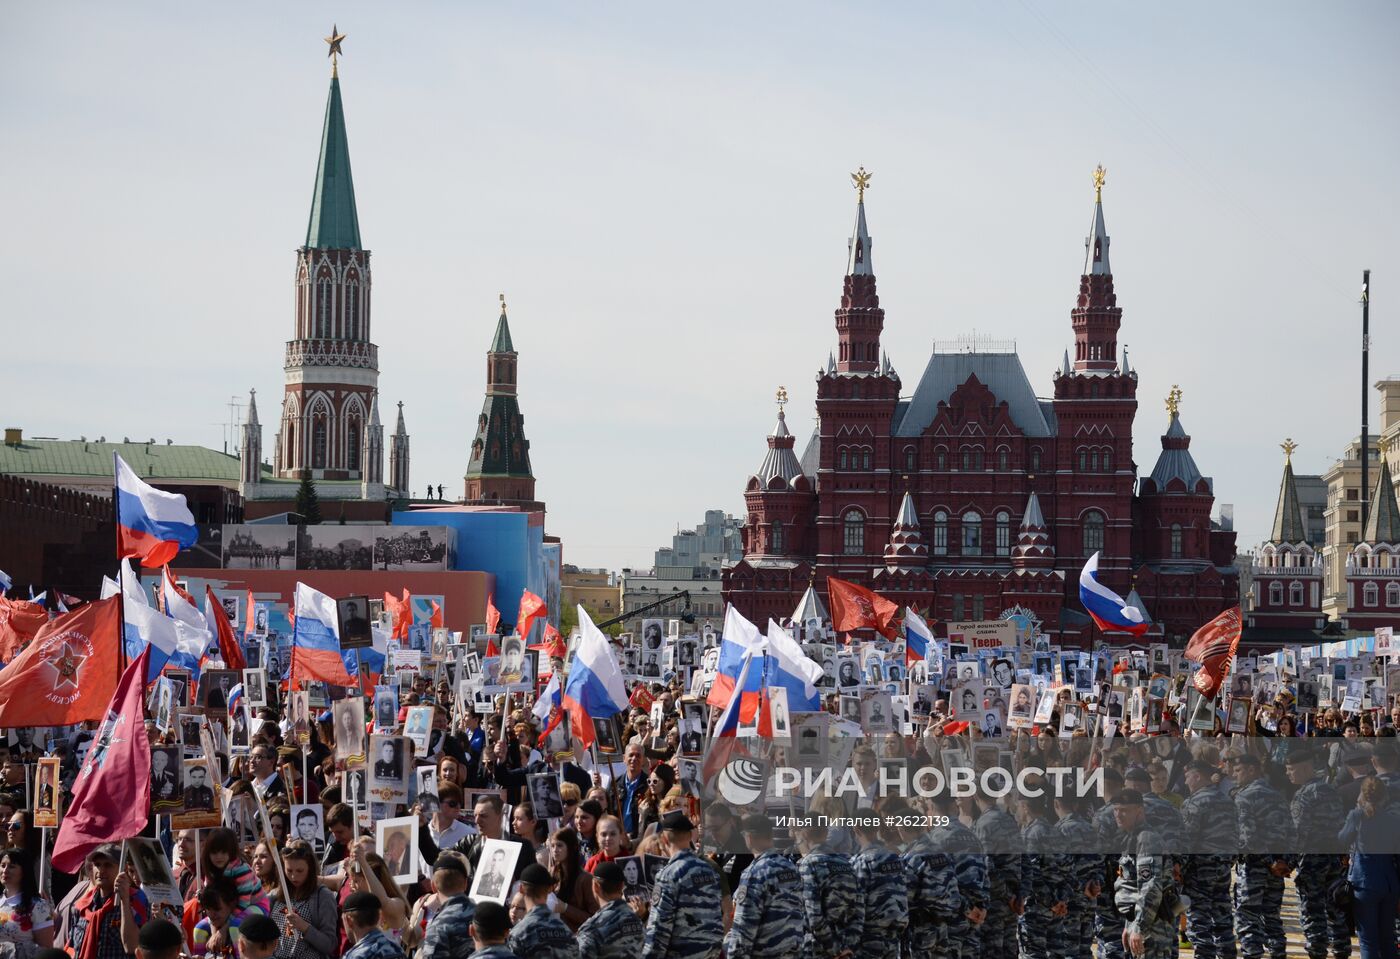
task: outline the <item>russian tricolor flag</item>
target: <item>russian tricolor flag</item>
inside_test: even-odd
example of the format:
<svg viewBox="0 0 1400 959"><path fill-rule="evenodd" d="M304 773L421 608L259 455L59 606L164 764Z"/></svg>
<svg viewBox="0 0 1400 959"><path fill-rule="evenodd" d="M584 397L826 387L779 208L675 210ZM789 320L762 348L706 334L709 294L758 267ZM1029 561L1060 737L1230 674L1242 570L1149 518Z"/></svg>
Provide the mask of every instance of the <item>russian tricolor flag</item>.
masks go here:
<svg viewBox="0 0 1400 959"><path fill-rule="evenodd" d="M737 734L742 718L740 714L743 697L731 697L711 731L711 737L702 767L702 777L708 784L728 764L738 743ZM735 683L738 688L743 688L748 684L750 675L757 670L757 660L753 652L749 651L742 657Z"/></svg>
<svg viewBox="0 0 1400 959"><path fill-rule="evenodd" d="M128 659L134 661L149 646L151 652L148 662L148 682L154 681L166 666L189 669L196 682L201 675L201 664L209 633L164 614L150 605L148 597L128 559L121 560L121 584L104 578L103 599L122 591L124 617L123 634Z"/></svg>
<svg viewBox="0 0 1400 959"><path fill-rule="evenodd" d="M784 629L770 620L766 637L731 605L726 610L716 677L706 703L723 708L728 706L736 689L741 691L741 718L746 722L751 721L758 706L762 690L766 687L781 687L787 690L790 712L814 712L820 710L820 695L816 686L822 675L822 668L802 652L801 648ZM741 683L740 678L745 660L752 653L753 665Z"/></svg>
<svg viewBox="0 0 1400 959"><path fill-rule="evenodd" d="M134 556L140 558L142 565L148 568L164 566L181 550L193 546L198 539L193 515L188 508L184 496L159 490L143 482L128 465L114 452L116 487L115 509L119 558Z"/></svg>
<svg viewBox="0 0 1400 959"><path fill-rule="evenodd" d="M1098 581L1098 568L1099 552L1095 552L1086 563L1081 572L1079 582L1079 590L1081 602L1092 619L1101 630L1127 632L1136 636L1146 632L1149 626L1140 610L1127 604L1120 596Z"/></svg>
<svg viewBox="0 0 1400 959"><path fill-rule="evenodd" d="M338 631L338 620L335 601L328 596L298 581L295 588L294 600L295 618L292 640L291 670L289 675L290 687L295 689L299 681L318 681L345 687L354 687L358 683L349 674L342 659Z"/></svg>
<svg viewBox="0 0 1400 959"><path fill-rule="evenodd" d="M906 666L911 666L916 662L928 660L930 648L936 647L936 640L925 620L910 607L906 607L904 622L906 645L905 656Z"/></svg>
<svg viewBox="0 0 1400 959"><path fill-rule="evenodd" d="M371 626L372 642L371 647L355 648L342 651L342 660L348 673L359 676L362 691L372 695L373 687L380 684L386 666L387 654L388 633L376 627Z"/></svg>
<svg viewBox="0 0 1400 959"><path fill-rule="evenodd" d="M558 670L551 677L532 711L533 718L545 725L539 737L542 742L561 720L563 715L562 702L562 692L560 687Z"/></svg>
<svg viewBox="0 0 1400 959"><path fill-rule="evenodd" d="M584 748L590 747L595 739L592 720L609 718L624 711L628 704L624 681L607 637L598 630L584 608L578 605L580 636L571 658L566 684L561 695L561 706L569 713L573 738Z"/></svg>

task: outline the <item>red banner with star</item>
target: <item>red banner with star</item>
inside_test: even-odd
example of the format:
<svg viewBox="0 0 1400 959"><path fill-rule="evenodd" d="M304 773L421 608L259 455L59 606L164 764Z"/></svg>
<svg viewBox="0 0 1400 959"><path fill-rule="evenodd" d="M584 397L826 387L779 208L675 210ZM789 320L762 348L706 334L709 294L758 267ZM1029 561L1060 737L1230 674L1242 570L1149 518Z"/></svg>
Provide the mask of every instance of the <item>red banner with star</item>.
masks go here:
<svg viewBox="0 0 1400 959"><path fill-rule="evenodd" d="M30 644L0 674L0 727L39 726L58 726L103 719L118 682L119 667L120 620L119 599L115 595L56 618L38 630Z"/></svg>

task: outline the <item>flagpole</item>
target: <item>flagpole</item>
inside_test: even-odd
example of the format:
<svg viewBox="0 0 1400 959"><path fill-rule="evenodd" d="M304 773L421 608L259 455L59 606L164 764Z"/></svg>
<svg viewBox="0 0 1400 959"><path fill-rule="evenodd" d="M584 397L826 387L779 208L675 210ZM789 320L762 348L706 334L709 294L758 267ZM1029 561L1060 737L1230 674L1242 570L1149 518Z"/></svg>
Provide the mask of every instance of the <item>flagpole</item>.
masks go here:
<svg viewBox="0 0 1400 959"><path fill-rule="evenodd" d="M112 499L113 532L115 552L117 557L119 626L118 641L118 678L124 673L126 667L124 591L125 586L124 571L121 563L119 501L119 488L117 480L117 470L118 454L113 448L113 476Z"/></svg>

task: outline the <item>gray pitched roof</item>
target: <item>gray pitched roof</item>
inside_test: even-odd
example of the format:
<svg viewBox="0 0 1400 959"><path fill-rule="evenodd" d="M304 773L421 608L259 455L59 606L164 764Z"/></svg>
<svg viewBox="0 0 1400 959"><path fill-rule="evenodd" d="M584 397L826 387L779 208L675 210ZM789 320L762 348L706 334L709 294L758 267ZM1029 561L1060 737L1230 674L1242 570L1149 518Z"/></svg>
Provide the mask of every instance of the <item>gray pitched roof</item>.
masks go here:
<svg viewBox="0 0 1400 959"><path fill-rule="evenodd" d="M1368 543L1400 543L1400 506L1397 502L1395 490L1387 460L1382 456L1377 484L1370 506L1362 541Z"/></svg>
<svg viewBox="0 0 1400 959"><path fill-rule="evenodd" d="M820 467L820 432L815 427L800 459L800 465L804 474L815 479Z"/></svg>
<svg viewBox="0 0 1400 959"><path fill-rule="evenodd" d="M1053 427L1027 378L1018 356L1013 353L933 353L902 417L897 407L894 436L919 436L933 422L939 401L947 401L956 389L974 375L1001 401L1007 402L1012 420L1027 436L1042 437L1054 435Z"/></svg>
<svg viewBox="0 0 1400 959"><path fill-rule="evenodd" d="M1192 491L1202 478L1206 479L1208 489L1214 490L1211 479L1202 476L1189 450L1189 437L1176 414L1172 414L1168 429L1163 436L1163 449L1150 475L1159 491L1164 490L1173 479L1180 479L1188 491Z"/></svg>
<svg viewBox="0 0 1400 959"><path fill-rule="evenodd" d="M1304 524L1294 476L1290 461L1286 461L1280 488L1276 511L1270 538L1270 542L1295 544L1308 541Z"/></svg>

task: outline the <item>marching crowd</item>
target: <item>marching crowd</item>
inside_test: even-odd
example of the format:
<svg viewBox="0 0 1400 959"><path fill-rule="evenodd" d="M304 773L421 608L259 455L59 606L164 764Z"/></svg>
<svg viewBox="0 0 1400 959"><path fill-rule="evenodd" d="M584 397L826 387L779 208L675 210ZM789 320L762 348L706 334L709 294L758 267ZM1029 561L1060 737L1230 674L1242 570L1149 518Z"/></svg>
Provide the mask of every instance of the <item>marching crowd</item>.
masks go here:
<svg viewBox="0 0 1400 959"><path fill-rule="evenodd" d="M1 855L0 952L21 959L145 959L241 954L246 959L422 959L598 957L991 957L1173 957L1185 940L1202 959L1286 955L1281 913L1286 877L1292 876L1309 957L1346 959L1358 935L1362 956L1394 957L1400 884L1394 838L1400 835L1400 712L1353 717L1324 708L1300 735L1286 690L1254 708L1249 739L1188 730L1169 712L1158 735L1138 735L1100 756L1082 728L1065 737L1058 722L1008 733L1001 742L1026 767L1086 761L1103 769L1103 796L886 799L873 788L877 764L936 764L944 751L975 746L982 733L943 721L940 703L918 735L862 740L850 757L862 794L816 799L810 816L785 835L768 813L693 798L678 774L682 689L651 684L665 720L654 730L650 711L634 707L625 718L620 764L545 755L529 696L489 716L453 706L437 710L427 753L413 760L436 770L436 794L417 796L406 812L419 817L417 860L425 865L405 884L347 789L330 711L319 716L307 747L296 745L284 698L257 709L248 752L226 758L225 809L245 798L267 810L267 829L168 830L168 817L152 816L147 833L165 848L183 907L153 903L141 887L138 857L120 842L98 846L75 876L47 869L24 786L44 752L63 757L66 787L96 724L72 730L16 730L0 749L0 810L9 838ZM546 820L534 810L525 777L543 770L557 773L563 814ZM397 719L417 704L455 702L449 685L418 675ZM490 839L520 846L509 876L482 855ZM662 857L645 884L618 862L633 857ZM292 821L293 805L319 804L324 815ZM153 747L165 735L148 721ZM466 895L480 873L480 896Z"/></svg>

